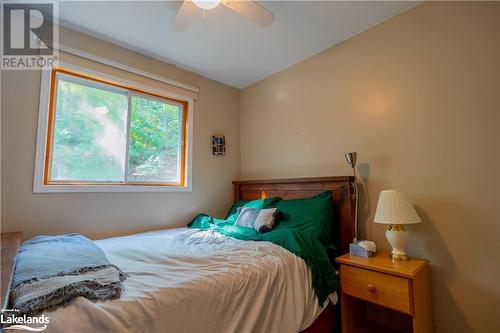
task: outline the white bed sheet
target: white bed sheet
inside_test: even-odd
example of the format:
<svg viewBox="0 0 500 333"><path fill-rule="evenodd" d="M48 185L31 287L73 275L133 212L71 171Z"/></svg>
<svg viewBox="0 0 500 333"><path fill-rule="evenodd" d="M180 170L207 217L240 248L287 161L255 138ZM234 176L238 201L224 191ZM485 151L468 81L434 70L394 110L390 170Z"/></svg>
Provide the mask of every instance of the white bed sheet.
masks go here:
<svg viewBox="0 0 500 333"><path fill-rule="evenodd" d="M213 332L274 332L297 332L308 327L322 311L311 285L311 274L304 261L281 247L268 242L241 241L229 238L214 232L195 229L179 228L95 241L101 247L110 261L122 269L128 275L121 298L116 300L93 303L82 297L77 298L68 306L46 314L51 319L46 332L173 332L177 333L200 332L206 333Z"/></svg>

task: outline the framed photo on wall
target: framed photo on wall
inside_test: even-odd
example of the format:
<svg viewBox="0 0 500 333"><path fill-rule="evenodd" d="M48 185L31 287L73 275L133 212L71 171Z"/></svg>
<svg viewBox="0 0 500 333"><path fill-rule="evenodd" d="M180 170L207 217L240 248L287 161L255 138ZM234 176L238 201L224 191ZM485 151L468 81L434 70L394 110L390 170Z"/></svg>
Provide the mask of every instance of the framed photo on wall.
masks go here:
<svg viewBox="0 0 500 333"><path fill-rule="evenodd" d="M218 135L214 135L213 137L212 135L212 151L213 155L218 156L224 156L226 151L225 140L225 136Z"/></svg>

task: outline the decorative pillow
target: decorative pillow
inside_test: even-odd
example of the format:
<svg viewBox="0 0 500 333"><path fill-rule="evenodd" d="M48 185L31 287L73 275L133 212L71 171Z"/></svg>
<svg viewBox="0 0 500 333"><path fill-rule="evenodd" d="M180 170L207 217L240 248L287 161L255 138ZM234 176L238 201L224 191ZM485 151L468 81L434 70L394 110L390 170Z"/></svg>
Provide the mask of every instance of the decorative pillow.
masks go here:
<svg viewBox="0 0 500 333"><path fill-rule="evenodd" d="M275 208L277 202L281 200L281 198L276 197L272 198L260 199L248 201L239 201L233 204L233 205L226 216L225 220L230 220L235 221L239 215L237 210L241 207L245 207L261 209L271 208Z"/></svg>
<svg viewBox="0 0 500 333"><path fill-rule="evenodd" d="M299 230L312 237L316 238L325 245L329 245L333 244L331 229L333 215L332 192L326 191L307 199L280 200L276 205L277 209L283 214L283 219L275 226L274 230L285 229L294 229Z"/></svg>
<svg viewBox="0 0 500 333"><path fill-rule="evenodd" d="M261 209L245 207L241 207L238 209L239 215L235 223L235 225L252 228L262 233L270 231L273 227L275 222L279 215L279 211L275 208L265 209Z"/></svg>

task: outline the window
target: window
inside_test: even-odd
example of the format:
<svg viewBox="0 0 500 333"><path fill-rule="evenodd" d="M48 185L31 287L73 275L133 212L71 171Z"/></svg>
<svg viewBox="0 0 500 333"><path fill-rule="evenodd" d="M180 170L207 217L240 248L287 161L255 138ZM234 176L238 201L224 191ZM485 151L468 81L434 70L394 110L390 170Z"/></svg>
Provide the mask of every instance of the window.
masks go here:
<svg viewBox="0 0 500 333"><path fill-rule="evenodd" d="M165 96L93 76L65 69L52 69L50 76L50 82L45 143L42 184L38 188L53 188L62 189L89 188L101 191L106 189L139 187L143 190L147 187L187 187L187 130L189 101Z"/></svg>

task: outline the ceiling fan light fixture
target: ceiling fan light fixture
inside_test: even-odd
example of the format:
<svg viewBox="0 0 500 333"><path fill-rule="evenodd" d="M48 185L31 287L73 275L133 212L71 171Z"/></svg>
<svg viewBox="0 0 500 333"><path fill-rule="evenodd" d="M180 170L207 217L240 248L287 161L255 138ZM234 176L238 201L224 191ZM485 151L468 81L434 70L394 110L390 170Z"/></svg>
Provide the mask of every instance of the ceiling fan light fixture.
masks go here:
<svg viewBox="0 0 500 333"><path fill-rule="evenodd" d="M193 3L198 7L205 10L212 9L216 7L220 4L221 0L192 0Z"/></svg>

